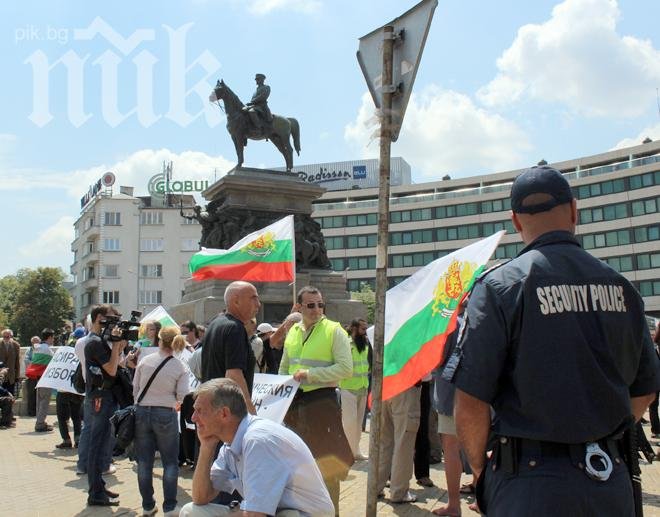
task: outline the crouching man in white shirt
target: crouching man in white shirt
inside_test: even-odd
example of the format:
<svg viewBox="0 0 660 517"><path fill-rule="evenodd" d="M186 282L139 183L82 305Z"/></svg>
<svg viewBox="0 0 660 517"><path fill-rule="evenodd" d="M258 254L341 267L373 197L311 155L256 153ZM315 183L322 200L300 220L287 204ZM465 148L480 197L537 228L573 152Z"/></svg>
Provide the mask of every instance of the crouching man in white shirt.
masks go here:
<svg viewBox="0 0 660 517"><path fill-rule="evenodd" d="M180 513L180 517L208 517L223 516L235 511L226 506L210 503L221 492L238 491L243 498L238 515L245 517L269 516L290 517L334 516L335 510L315 461L305 443L292 431L277 423L248 414L243 392L233 380L218 378L206 382L196 390L193 417L201 445L193 479L192 502L184 506ZM216 458L217 445L224 442Z"/></svg>

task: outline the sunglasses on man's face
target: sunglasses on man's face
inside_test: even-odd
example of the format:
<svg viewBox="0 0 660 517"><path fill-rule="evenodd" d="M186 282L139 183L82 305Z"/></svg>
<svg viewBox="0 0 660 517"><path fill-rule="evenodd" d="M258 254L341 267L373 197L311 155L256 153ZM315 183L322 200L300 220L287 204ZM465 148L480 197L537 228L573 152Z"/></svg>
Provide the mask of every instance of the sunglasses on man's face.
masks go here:
<svg viewBox="0 0 660 517"><path fill-rule="evenodd" d="M325 307L325 303L324 302L320 302L314 303L316 302L306 303L305 305L307 309L313 309L316 307L322 309Z"/></svg>

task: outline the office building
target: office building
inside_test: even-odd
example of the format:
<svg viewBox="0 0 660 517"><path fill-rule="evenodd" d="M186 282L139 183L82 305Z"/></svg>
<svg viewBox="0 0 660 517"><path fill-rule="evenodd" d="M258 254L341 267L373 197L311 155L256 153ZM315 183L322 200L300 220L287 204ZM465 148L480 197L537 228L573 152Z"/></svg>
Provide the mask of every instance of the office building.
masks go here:
<svg viewBox="0 0 660 517"><path fill-rule="evenodd" d="M192 254L198 250L201 231L197 220L181 218L180 208L195 205L194 196L185 194L173 194L133 197L133 187L121 187L118 193L107 187L83 199L80 216L74 224L75 238L71 246L74 256L71 272L74 284L70 290L74 301L75 317L79 319L89 312L92 306L99 303L107 303L117 307L124 317L129 317L132 309L147 313L158 305L171 306L180 302L185 280L189 278L188 263Z"/></svg>
<svg viewBox="0 0 660 517"><path fill-rule="evenodd" d="M647 141L641 145L550 164L564 173L571 185L578 202L579 215L577 233L584 248L619 271L633 283L643 296L648 313L660 317L660 142ZM398 283L426 264L468 244L502 229L507 231L493 258L499 260L514 258L523 247L520 237L513 228L509 215L509 198L511 183L521 170L492 174L414 184L400 184L391 188L390 211L388 277L391 285ZM321 225L332 266L337 271L344 271L349 290L357 291L363 283L375 284L378 191L377 187L361 188L358 184L347 190L327 191L314 205L313 216Z"/></svg>

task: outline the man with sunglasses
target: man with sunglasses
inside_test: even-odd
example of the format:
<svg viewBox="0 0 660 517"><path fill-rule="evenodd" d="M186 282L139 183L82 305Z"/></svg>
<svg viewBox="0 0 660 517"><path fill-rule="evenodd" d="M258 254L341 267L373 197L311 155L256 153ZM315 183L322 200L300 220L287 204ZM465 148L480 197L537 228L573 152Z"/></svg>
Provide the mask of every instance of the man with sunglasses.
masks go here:
<svg viewBox="0 0 660 517"><path fill-rule="evenodd" d="M342 427L341 414L336 391L339 381L351 376L353 367L349 337L339 322L327 319L324 314L325 306L321 292L316 287L306 286L299 291L294 311L302 313L302 321L292 326L286 338L279 373L293 375L295 380L300 381L300 387L285 418L285 424L299 435L310 449L319 466L338 516L339 481L345 478L353 461L353 456Z"/></svg>

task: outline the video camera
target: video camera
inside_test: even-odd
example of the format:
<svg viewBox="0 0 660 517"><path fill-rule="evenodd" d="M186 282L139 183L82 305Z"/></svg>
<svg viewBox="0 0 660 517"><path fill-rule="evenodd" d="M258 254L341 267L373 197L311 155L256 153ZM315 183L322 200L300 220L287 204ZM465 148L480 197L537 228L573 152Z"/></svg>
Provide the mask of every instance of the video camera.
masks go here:
<svg viewBox="0 0 660 517"><path fill-rule="evenodd" d="M131 311L131 318L128 320L121 320L121 315L106 315L100 322L102 329L101 338L111 342L118 341L137 341L139 337L138 335L140 323L137 319L143 314L139 311ZM121 334L113 334L113 330L117 328L121 330Z"/></svg>

